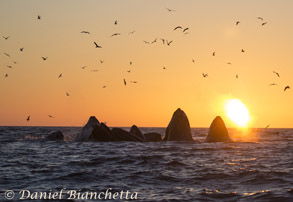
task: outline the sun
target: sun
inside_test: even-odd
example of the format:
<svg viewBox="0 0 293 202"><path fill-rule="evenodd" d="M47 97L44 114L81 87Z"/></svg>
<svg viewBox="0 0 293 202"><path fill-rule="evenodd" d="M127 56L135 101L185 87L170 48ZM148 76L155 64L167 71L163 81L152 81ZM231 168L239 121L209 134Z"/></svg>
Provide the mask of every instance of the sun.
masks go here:
<svg viewBox="0 0 293 202"><path fill-rule="evenodd" d="M248 124L250 120L250 117L249 112L247 108L242 102L241 100L234 98L236 99L230 99L225 102L225 112L227 117L235 124L239 127L243 128L247 127Z"/></svg>

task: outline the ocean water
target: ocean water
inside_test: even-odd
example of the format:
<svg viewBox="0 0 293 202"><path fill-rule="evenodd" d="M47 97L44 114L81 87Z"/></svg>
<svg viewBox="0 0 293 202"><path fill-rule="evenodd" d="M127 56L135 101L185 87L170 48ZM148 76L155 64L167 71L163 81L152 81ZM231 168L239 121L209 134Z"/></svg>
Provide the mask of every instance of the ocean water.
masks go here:
<svg viewBox="0 0 293 202"><path fill-rule="evenodd" d="M51 201L101 201L162 201L176 201L180 202L189 201L272 201L293 201L293 129L255 129L244 135L238 131L230 129L230 134L236 142L230 143L205 143L204 140L208 132L208 128L193 128L192 132L195 142L149 142L145 143L137 142L73 142L74 136L82 130L77 127L0 127L0 201L8 201L5 197L14 197L11 201L44 201L45 193L48 200L51 194ZM64 142L55 142L43 140L47 134L57 130L62 131L66 137ZM164 128L142 128L143 132L157 132L164 134ZM52 199L54 192L58 198ZM101 198L93 198L99 194Z"/></svg>

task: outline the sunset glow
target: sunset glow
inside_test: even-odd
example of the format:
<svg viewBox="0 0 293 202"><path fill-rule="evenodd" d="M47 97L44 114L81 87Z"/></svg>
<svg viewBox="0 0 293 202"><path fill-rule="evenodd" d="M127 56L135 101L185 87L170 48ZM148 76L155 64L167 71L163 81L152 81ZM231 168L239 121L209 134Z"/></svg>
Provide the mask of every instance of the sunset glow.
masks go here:
<svg viewBox="0 0 293 202"><path fill-rule="evenodd" d="M227 117L235 124L239 127L244 128L242 127L247 127L248 123L249 123L250 117L249 112L245 105L238 99L229 99L231 100L227 100L225 104L225 112Z"/></svg>

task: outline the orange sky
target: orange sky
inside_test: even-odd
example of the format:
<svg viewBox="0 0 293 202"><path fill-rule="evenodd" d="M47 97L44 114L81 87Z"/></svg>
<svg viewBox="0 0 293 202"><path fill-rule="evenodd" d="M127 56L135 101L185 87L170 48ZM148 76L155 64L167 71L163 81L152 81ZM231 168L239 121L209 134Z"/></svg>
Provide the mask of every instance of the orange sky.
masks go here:
<svg viewBox="0 0 293 202"><path fill-rule="evenodd" d="M130 0L118 1L111 0L99 1L39 1L35 0L19 1L2 0L0 4L0 96L0 125L79 126L85 124L89 116L94 115L101 121L106 121L109 126L130 126L134 124L141 126L167 126L174 111L179 107L185 111L192 127L208 127L216 115L221 115L229 127L233 127L224 114L223 102L229 98L239 98L247 107L252 117L249 127L264 127L269 124L273 127L293 127L293 85L292 80L293 70L292 66L293 30L293 0L254 0L238 1L234 0L162 1L157 0L139 1ZM178 25L189 28L187 35L180 30L172 31ZM161 38L174 41L168 46L162 43ZM157 42L153 44L145 44L143 40L151 42L157 38ZM291 90L283 91L286 85L292 86ZM89 31L90 35L79 33L84 30ZM95 48L94 41L103 47ZM202 73L208 73L208 78L203 78ZM27 115L31 115L31 121L26 121ZM121 33L119 36L109 37L115 33ZM49 57L46 61L41 60L42 56ZM128 81L125 87L123 83L124 78ZM1 37L11 36L7 41ZM272 82L279 85L269 87ZM280 72L279 78L273 71ZM175 9L170 13L166 8ZM37 20L37 15L41 15L41 20ZM48 118L49 113L55 118ZM240 21L239 25L235 25L236 21ZM24 46L23 52L18 50ZM129 81L137 81L136 85ZM215 50L216 56L211 56ZM263 21L256 18L263 17ZM260 26L264 21L266 25ZM71 96L66 96L67 91ZM114 25L116 19L118 24ZM128 33L135 30L133 34Z"/></svg>

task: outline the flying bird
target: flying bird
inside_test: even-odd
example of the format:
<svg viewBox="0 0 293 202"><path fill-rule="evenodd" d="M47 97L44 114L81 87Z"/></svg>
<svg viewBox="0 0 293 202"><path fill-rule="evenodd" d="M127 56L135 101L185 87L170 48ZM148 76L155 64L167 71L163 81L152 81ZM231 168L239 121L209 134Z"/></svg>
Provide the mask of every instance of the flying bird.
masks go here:
<svg viewBox="0 0 293 202"><path fill-rule="evenodd" d="M100 60L100 63L104 63L104 60Z"/></svg>
<svg viewBox="0 0 293 202"><path fill-rule="evenodd" d="M30 121L30 115L29 115L26 120L29 121Z"/></svg>
<svg viewBox="0 0 293 202"><path fill-rule="evenodd" d="M7 53L2 53L8 57L9 57L11 56Z"/></svg>
<svg viewBox="0 0 293 202"><path fill-rule="evenodd" d="M174 31L178 29L184 29L180 26L178 26L173 29Z"/></svg>
<svg viewBox="0 0 293 202"><path fill-rule="evenodd" d="M20 48L20 51L23 51L24 49L24 47Z"/></svg>
<svg viewBox="0 0 293 202"><path fill-rule="evenodd" d="M272 72L274 73L279 77L280 77L279 73L274 71Z"/></svg>
<svg viewBox="0 0 293 202"><path fill-rule="evenodd" d="M55 118L51 115L48 115L49 118Z"/></svg>
<svg viewBox="0 0 293 202"><path fill-rule="evenodd" d="M101 88L106 88L106 86L104 86Z"/></svg>
<svg viewBox="0 0 293 202"><path fill-rule="evenodd" d="M269 22L265 22L260 25L263 26L267 24Z"/></svg>
<svg viewBox="0 0 293 202"><path fill-rule="evenodd" d="M81 33L88 34L90 34L90 32L86 31L81 31Z"/></svg>
<svg viewBox="0 0 293 202"><path fill-rule="evenodd" d="M237 73L236 76L237 80L239 78Z"/></svg>
<svg viewBox="0 0 293 202"><path fill-rule="evenodd" d="M66 91L66 96L70 96L71 95L67 92Z"/></svg>
<svg viewBox="0 0 293 202"><path fill-rule="evenodd" d="M115 19L114 25L117 25L118 23L117 19L116 21Z"/></svg>
<svg viewBox="0 0 293 202"><path fill-rule="evenodd" d="M132 71L130 70L126 71L129 73Z"/></svg>
<svg viewBox="0 0 293 202"><path fill-rule="evenodd" d="M130 61L130 65L132 65L132 61Z"/></svg>
<svg viewBox="0 0 293 202"><path fill-rule="evenodd" d="M40 20L41 18L40 14L39 16L38 14L37 19Z"/></svg>
<svg viewBox="0 0 293 202"><path fill-rule="evenodd" d="M228 62L227 63L228 65L232 65L232 63Z"/></svg>
<svg viewBox="0 0 293 202"><path fill-rule="evenodd" d="M144 40L143 42L146 44L151 44L149 42Z"/></svg>
<svg viewBox="0 0 293 202"><path fill-rule="evenodd" d="M84 69L88 66L82 66L84 67L80 67L83 69Z"/></svg>
<svg viewBox="0 0 293 202"><path fill-rule="evenodd" d="M111 37L120 35L120 33L115 33L111 35Z"/></svg>
<svg viewBox="0 0 293 202"><path fill-rule="evenodd" d="M216 52L213 52L212 56L215 56Z"/></svg>
<svg viewBox="0 0 293 202"><path fill-rule="evenodd" d="M202 75L204 78L209 76L207 75L209 74L205 73L207 74L203 73L202 74Z"/></svg>
<svg viewBox="0 0 293 202"><path fill-rule="evenodd" d="M8 74L5 74L5 77L8 77Z"/></svg>
<svg viewBox="0 0 293 202"><path fill-rule="evenodd" d="M139 83L136 81L129 81L132 83Z"/></svg>
<svg viewBox="0 0 293 202"><path fill-rule="evenodd" d="M263 21L263 18L261 17L258 17L256 18L260 20Z"/></svg>
<svg viewBox="0 0 293 202"><path fill-rule="evenodd" d="M265 128L269 128L270 126L270 124L265 127Z"/></svg>
<svg viewBox="0 0 293 202"><path fill-rule="evenodd" d="M195 63L195 61L196 60L192 59L192 62Z"/></svg>
<svg viewBox="0 0 293 202"><path fill-rule="evenodd" d="M8 68L12 68L12 66L8 65L7 66Z"/></svg>
<svg viewBox="0 0 293 202"><path fill-rule="evenodd" d="M60 78L62 77L62 73L57 77Z"/></svg>
<svg viewBox="0 0 293 202"><path fill-rule="evenodd" d="M290 86L286 86L284 89L285 92L287 89L290 89Z"/></svg>
<svg viewBox="0 0 293 202"><path fill-rule="evenodd" d="M15 64L17 64L17 62L15 61L12 62Z"/></svg>
<svg viewBox="0 0 293 202"><path fill-rule="evenodd" d="M128 33L130 36L130 34L134 34L135 32L135 30Z"/></svg>
<svg viewBox="0 0 293 202"><path fill-rule="evenodd" d="M241 49L241 52L244 53L246 51L243 49Z"/></svg>
<svg viewBox="0 0 293 202"><path fill-rule="evenodd" d="M124 83L125 87L126 85L127 84L125 79L123 79Z"/></svg>
<svg viewBox="0 0 293 202"><path fill-rule="evenodd" d="M166 40L167 45L170 46L170 44L174 41L169 41L169 42Z"/></svg>
<svg viewBox="0 0 293 202"><path fill-rule="evenodd" d="M103 47L99 46L95 41L94 43L97 49L98 48L102 48Z"/></svg>
<svg viewBox="0 0 293 202"><path fill-rule="evenodd" d="M164 46L165 43L165 39L161 39Z"/></svg>
<svg viewBox="0 0 293 202"><path fill-rule="evenodd" d="M190 29L188 27L184 29L183 32L187 31L188 30Z"/></svg>
<svg viewBox="0 0 293 202"><path fill-rule="evenodd" d="M150 43L152 44L157 42L157 38L155 39Z"/></svg>
<svg viewBox="0 0 293 202"><path fill-rule="evenodd" d="M47 60L48 57L41 57L44 61Z"/></svg>
<svg viewBox="0 0 293 202"><path fill-rule="evenodd" d="M279 86L275 83L272 83L268 86Z"/></svg>
<svg viewBox="0 0 293 202"><path fill-rule="evenodd" d="M11 37L10 36L4 37L5 36L1 36L6 40L7 40Z"/></svg>
<svg viewBox="0 0 293 202"><path fill-rule="evenodd" d="M166 68L164 65L163 67L164 71Z"/></svg>
<svg viewBox="0 0 293 202"><path fill-rule="evenodd" d="M166 9L170 12L174 12L176 11L168 8L166 8Z"/></svg>
<svg viewBox="0 0 293 202"><path fill-rule="evenodd" d="M236 24L237 25L241 22L239 21L237 21Z"/></svg>

